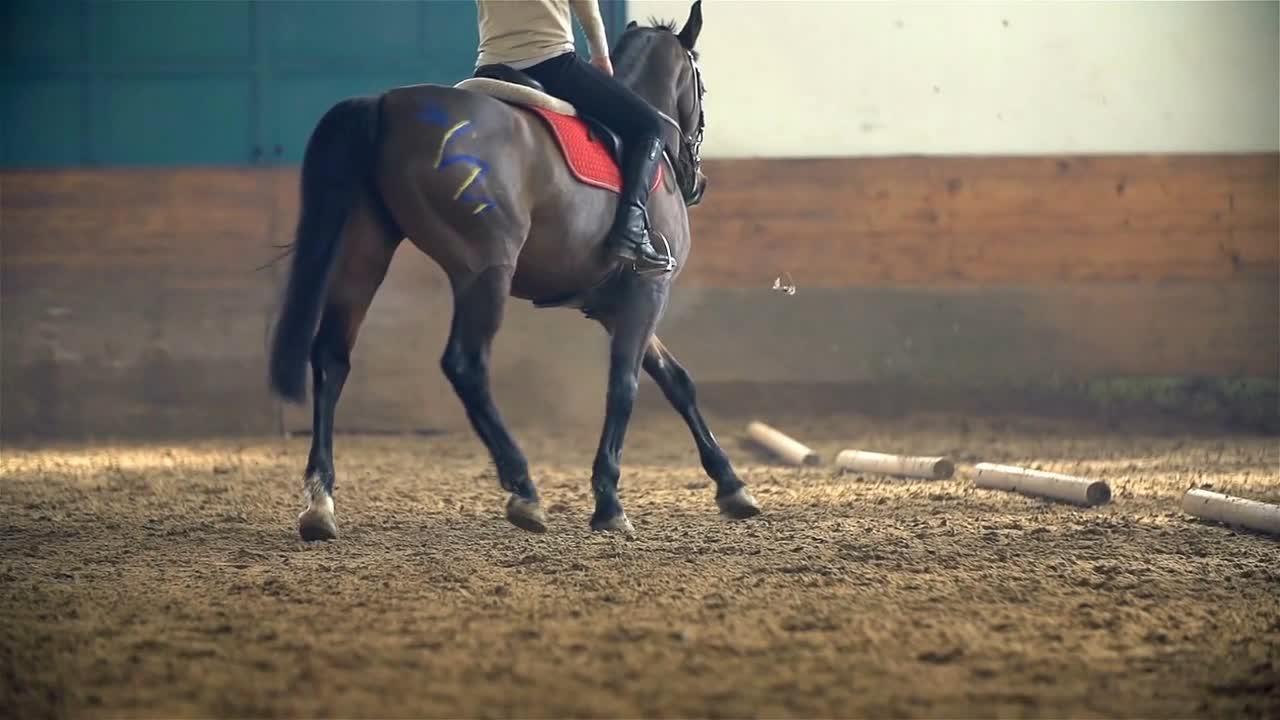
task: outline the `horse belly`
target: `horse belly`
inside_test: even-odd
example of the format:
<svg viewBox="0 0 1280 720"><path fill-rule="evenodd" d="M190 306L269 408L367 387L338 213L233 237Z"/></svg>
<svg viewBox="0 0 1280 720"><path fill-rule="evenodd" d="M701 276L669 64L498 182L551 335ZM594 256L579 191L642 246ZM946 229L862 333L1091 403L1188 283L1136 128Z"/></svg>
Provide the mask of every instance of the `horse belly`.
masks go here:
<svg viewBox="0 0 1280 720"><path fill-rule="evenodd" d="M534 208L527 236L521 251L513 280L512 293L518 297L534 300L583 292L594 286L610 271L612 264L604 248L605 235L610 225L616 201L613 195L607 191L576 184L567 176L550 186L559 189L547 201Z"/></svg>

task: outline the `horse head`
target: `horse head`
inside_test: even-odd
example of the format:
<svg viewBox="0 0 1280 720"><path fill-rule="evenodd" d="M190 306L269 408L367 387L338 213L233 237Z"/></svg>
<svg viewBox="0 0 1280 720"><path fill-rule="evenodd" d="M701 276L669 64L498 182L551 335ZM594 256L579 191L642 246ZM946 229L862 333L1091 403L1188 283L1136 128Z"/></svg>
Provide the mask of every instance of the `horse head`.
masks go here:
<svg viewBox="0 0 1280 720"><path fill-rule="evenodd" d="M678 32L674 22L653 21L646 27L631 20L619 40L611 57L618 80L652 104L669 128L670 135L665 141L686 206L694 206L700 203L708 183L701 166L700 149L705 129L704 99L705 88L698 62L696 43L702 27L701 0L696 0L684 25ZM669 150L677 147L674 158Z"/></svg>

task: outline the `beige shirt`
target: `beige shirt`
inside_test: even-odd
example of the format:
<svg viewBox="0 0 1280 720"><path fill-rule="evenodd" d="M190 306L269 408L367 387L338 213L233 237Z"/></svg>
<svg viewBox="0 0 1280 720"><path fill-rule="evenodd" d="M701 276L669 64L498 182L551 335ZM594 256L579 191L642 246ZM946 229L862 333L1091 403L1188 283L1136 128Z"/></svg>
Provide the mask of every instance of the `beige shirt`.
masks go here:
<svg viewBox="0 0 1280 720"><path fill-rule="evenodd" d="M584 31L592 58L608 54L607 40L597 0L476 0L479 32L479 49L476 67L499 62L521 69L575 49L571 18L576 16Z"/></svg>

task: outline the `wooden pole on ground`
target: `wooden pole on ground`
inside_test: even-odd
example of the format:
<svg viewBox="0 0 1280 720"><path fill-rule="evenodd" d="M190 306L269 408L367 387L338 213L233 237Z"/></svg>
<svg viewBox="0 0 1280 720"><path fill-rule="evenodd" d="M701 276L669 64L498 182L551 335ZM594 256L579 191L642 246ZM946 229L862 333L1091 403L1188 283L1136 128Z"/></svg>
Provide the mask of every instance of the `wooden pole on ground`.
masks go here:
<svg viewBox="0 0 1280 720"><path fill-rule="evenodd" d="M1022 494L1060 500L1086 506L1095 506L1107 503L1111 498L1110 488L1105 481L1076 477L1063 474L990 463L980 463L975 466L976 476L975 481L976 487L1011 491Z"/></svg>
<svg viewBox="0 0 1280 720"><path fill-rule="evenodd" d="M903 477L912 477L930 479L945 479L953 476L955 468L954 463L946 457L905 456L851 449L846 449L838 453L834 464L843 471L861 472Z"/></svg>
<svg viewBox="0 0 1280 720"><path fill-rule="evenodd" d="M1262 532L1280 535L1280 505L1272 504L1200 489L1190 489L1184 493L1181 503L1183 510L1189 514L1202 519L1246 528Z"/></svg>
<svg viewBox="0 0 1280 720"><path fill-rule="evenodd" d="M748 437L788 463L794 465L818 465L821 461L820 456L810 448L777 430L759 421L752 421L747 428Z"/></svg>

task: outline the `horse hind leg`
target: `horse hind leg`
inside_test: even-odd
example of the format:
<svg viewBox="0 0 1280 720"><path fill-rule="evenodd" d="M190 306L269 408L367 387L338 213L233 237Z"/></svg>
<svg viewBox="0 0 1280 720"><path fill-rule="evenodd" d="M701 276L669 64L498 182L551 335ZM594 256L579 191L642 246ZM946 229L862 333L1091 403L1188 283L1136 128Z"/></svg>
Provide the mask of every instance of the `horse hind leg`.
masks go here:
<svg viewBox="0 0 1280 720"><path fill-rule="evenodd" d="M695 382L683 367L656 335L650 338L644 354L643 367L659 387L670 404L685 421L694 439L704 471L716 484L716 502L723 516L737 520L753 517L761 513L760 506L737 475L728 457L702 416L697 404Z"/></svg>
<svg viewBox="0 0 1280 720"><path fill-rule="evenodd" d="M299 533L304 541L336 539L337 535L333 496L336 475L333 457L333 432L336 408L350 369L350 358L360 326L381 283L402 237L380 214L369 195L365 194L352 212L343 230L340 257L330 282L324 307L310 354L313 384L313 423L312 442L304 478L304 499L307 508L298 517Z"/></svg>

